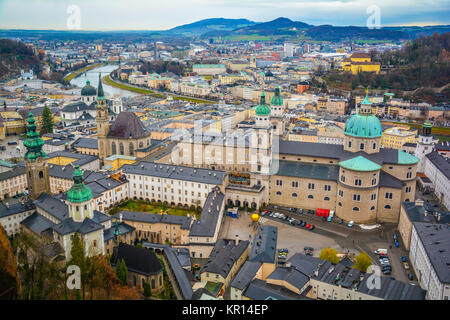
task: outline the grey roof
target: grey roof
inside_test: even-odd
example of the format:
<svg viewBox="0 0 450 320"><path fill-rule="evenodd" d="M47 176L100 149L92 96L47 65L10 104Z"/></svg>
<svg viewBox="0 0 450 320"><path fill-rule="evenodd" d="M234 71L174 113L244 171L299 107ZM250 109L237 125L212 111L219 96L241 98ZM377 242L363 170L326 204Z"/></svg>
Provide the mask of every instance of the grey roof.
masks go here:
<svg viewBox="0 0 450 320"><path fill-rule="evenodd" d="M221 185L226 175L225 171L203 169L197 168L163 164L142 161L136 164L130 165L125 165L121 168L124 173L158 177L170 179L175 179L210 184Z"/></svg>
<svg viewBox="0 0 450 320"><path fill-rule="evenodd" d="M413 224L432 266L440 281L443 283L450 284L450 226L446 225L438 225L430 223L420 222L414 222Z"/></svg>
<svg viewBox="0 0 450 320"><path fill-rule="evenodd" d="M21 175L25 175L25 172L26 170L24 166L17 166L11 170L0 173L0 181L2 181L10 179Z"/></svg>
<svg viewBox="0 0 450 320"><path fill-rule="evenodd" d="M425 156L430 160L430 162L434 164L438 170L442 172L446 177L448 179L450 179L450 159L446 159L436 151L434 151L430 153Z"/></svg>
<svg viewBox="0 0 450 320"><path fill-rule="evenodd" d="M380 165L385 163L390 164L398 164L398 150L395 149L381 148L378 153L368 154L362 151L354 153L354 152L345 151L343 145L339 145L320 143L303 142L280 140L279 143L279 154L315 157L322 158L337 159L340 161L344 161L357 156L361 155L370 160Z"/></svg>
<svg viewBox="0 0 450 320"><path fill-rule="evenodd" d="M33 210L35 209L35 207L31 201L23 203L19 202L14 204L8 205L7 205L2 202L0 202L0 218L6 217L12 215Z"/></svg>
<svg viewBox="0 0 450 320"><path fill-rule="evenodd" d="M162 215L163 214L154 214L143 212L125 211L121 211L113 216L115 219L120 220L120 215L122 215L123 220L129 221L133 221L149 223L158 223L175 224L180 225L181 229L189 229L191 221L191 217L182 216L178 216L166 214Z"/></svg>
<svg viewBox="0 0 450 320"><path fill-rule="evenodd" d="M288 259L288 262L291 263L291 266L296 268L299 271L308 276L311 276L318 269L320 264L322 261L321 259L299 253L295 253L293 256Z"/></svg>
<svg viewBox="0 0 450 320"><path fill-rule="evenodd" d="M193 292L192 287L190 281L187 276L175 252L175 248L166 247L168 248L164 248L164 254L166 257L171 269L173 272L177 281L179 287L184 298L187 300L191 299Z"/></svg>
<svg viewBox="0 0 450 320"><path fill-rule="evenodd" d="M44 231L48 229L53 227L55 224L40 214L36 212L33 213L33 214L29 216L21 222L21 224L38 235L39 235Z"/></svg>
<svg viewBox="0 0 450 320"><path fill-rule="evenodd" d="M88 234L93 232L104 228L104 226L86 217L82 222L76 222L71 218L67 218L53 227L54 231L62 235L68 234L76 232L83 234Z"/></svg>
<svg viewBox="0 0 450 320"><path fill-rule="evenodd" d="M394 188L398 189L402 189L403 187L403 182L395 177L389 174L382 170L380 172L380 179L379 186L382 187Z"/></svg>
<svg viewBox="0 0 450 320"><path fill-rule="evenodd" d="M294 177L306 178L310 179L331 180L336 181L339 176L339 166L335 165L320 164L304 163L293 161L279 160L279 169L276 175Z"/></svg>
<svg viewBox="0 0 450 320"><path fill-rule="evenodd" d="M205 273L203 272L219 274L226 278L231 270L231 269L236 262L242 255L249 245L249 241L239 241L238 245L236 245L234 240L219 239L216 243L213 249L207 262L203 267L200 273Z"/></svg>
<svg viewBox="0 0 450 320"><path fill-rule="evenodd" d="M69 214L68 207L65 203L58 199L43 192L34 202L35 206L43 210L56 218L60 222L68 218L69 218Z"/></svg>
<svg viewBox="0 0 450 320"><path fill-rule="evenodd" d="M71 158L78 159L71 163L72 166L78 165L81 167L85 165L98 159L98 157L90 155L83 154L71 152L69 151L57 151L48 154L46 155L50 158L58 157L58 156Z"/></svg>
<svg viewBox="0 0 450 320"><path fill-rule="evenodd" d="M303 300L308 298L297 294L281 286L270 284L263 280L257 279L253 279L247 289L244 291L243 295L251 299L256 300Z"/></svg>
<svg viewBox="0 0 450 320"><path fill-rule="evenodd" d="M363 273L355 268L348 267L347 263L339 263L335 265L328 261L323 261L319 267L318 272L311 277L323 282L353 290L387 300L423 300L426 292L418 286L411 285L400 281L393 280L389 277L381 277L381 289L369 289L367 283L367 282L372 273Z"/></svg>
<svg viewBox="0 0 450 320"><path fill-rule="evenodd" d="M249 254L249 261L255 261L269 263L275 263L276 256L277 238L277 227L268 225L266 225L259 228L258 232L253 239L252 242L251 250Z"/></svg>
<svg viewBox="0 0 450 320"><path fill-rule="evenodd" d="M81 148L98 149L98 139L90 138L82 138L84 137L77 139L72 145L72 147L77 148Z"/></svg>
<svg viewBox="0 0 450 320"><path fill-rule="evenodd" d="M136 229L134 227L122 222L123 223L118 223L119 236L120 235L124 235L132 232ZM105 242L115 237L115 234L116 228L114 224L109 228L104 230L103 233L104 240Z"/></svg>
<svg viewBox="0 0 450 320"><path fill-rule="evenodd" d="M411 222L422 222L437 223L446 224L450 223L450 212L446 211L447 212L436 212L432 206L425 203L422 205L418 205L414 202L402 202L402 206L405 211L408 218Z"/></svg>
<svg viewBox="0 0 450 320"><path fill-rule="evenodd" d="M113 254L111 258L111 265L114 266L123 259L124 260L128 270L135 273L146 275L153 275L161 273L163 271L163 267L161 263L154 253L150 250L130 245L124 243L120 243L118 247L115 248Z"/></svg>
<svg viewBox="0 0 450 320"><path fill-rule="evenodd" d="M219 217L221 210L224 205L224 199L225 197L218 187L215 187L209 194L203 206L201 215L199 220L192 222L191 228L189 236L192 237L210 237L214 236Z"/></svg>
<svg viewBox="0 0 450 320"><path fill-rule="evenodd" d="M266 278L269 279L280 280L285 281L294 287L300 290L309 282L309 277L304 274L296 269L295 267L278 267Z"/></svg>
<svg viewBox="0 0 450 320"><path fill-rule="evenodd" d="M72 103L65 105L61 111L67 113L83 111L94 110L95 108L95 103L93 103L90 105L88 105L81 101L79 101Z"/></svg>
<svg viewBox="0 0 450 320"><path fill-rule="evenodd" d="M246 261L241 268L231 283L231 286L235 288L240 290L244 290L250 283L255 277L257 272L260 268L262 266L262 262L256 261Z"/></svg>
<svg viewBox="0 0 450 320"><path fill-rule="evenodd" d="M132 138L136 139L145 137L150 136L151 132L147 130L141 121L134 112L121 112L111 126L107 137L112 137L122 139L127 139Z"/></svg>

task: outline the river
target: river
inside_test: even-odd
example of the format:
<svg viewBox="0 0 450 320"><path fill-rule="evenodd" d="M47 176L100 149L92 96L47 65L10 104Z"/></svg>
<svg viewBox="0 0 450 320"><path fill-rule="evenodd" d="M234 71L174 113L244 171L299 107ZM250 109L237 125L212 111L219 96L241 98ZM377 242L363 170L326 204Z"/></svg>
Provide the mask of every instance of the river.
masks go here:
<svg viewBox="0 0 450 320"><path fill-rule="evenodd" d="M118 65L107 65L100 67L88 71L85 73L83 73L71 80L70 84L74 85L81 88L85 86L88 79L91 85L98 89L98 83L99 71L102 78L118 68ZM112 97L115 95L119 95L122 97L132 97L141 95L141 94L133 92L110 86L110 85L103 83L103 88L106 96Z"/></svg>

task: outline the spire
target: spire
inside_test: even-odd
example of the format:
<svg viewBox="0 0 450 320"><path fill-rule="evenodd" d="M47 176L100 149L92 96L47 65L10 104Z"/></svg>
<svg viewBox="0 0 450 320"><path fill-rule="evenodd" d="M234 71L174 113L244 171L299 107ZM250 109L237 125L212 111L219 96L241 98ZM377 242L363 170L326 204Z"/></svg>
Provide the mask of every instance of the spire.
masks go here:
<svg viewBox="0 0 450 320"><path fill-rule="evenodd" d="M76 203L88 201L92 199L92 191L89 187L84 184L83 173L80 169L78 165L76 165L75 170L73 174L73 179L74 183L67 193L67 201L72 203Z"/></svg>
<svg viewBox="0 0 450 320"><path fill-rule="evenodd" d="M36 160L41 157L46 158L46 152L42 151L42 147L44 143L36 129L35 118L34 120L33 115L30 111L27 121L27 132L26 137L24 141L24 145L27 149L27 151L24 158L31 162L37 161Z"/></svg>
<svg viewBox="0 0 450 320"><path fill-rule="evenodd" d="M260 101L260 105L266 105L265 94L264 89L263 89L261 94Z"/></svg>
<svg viewBox="0 0 450 320"><path fill-rule="evenodd" d="M105 99L104 95L103 86L102 88L101 72L99 72L99 82L97 94L97 100L103 100Z"/></svg>

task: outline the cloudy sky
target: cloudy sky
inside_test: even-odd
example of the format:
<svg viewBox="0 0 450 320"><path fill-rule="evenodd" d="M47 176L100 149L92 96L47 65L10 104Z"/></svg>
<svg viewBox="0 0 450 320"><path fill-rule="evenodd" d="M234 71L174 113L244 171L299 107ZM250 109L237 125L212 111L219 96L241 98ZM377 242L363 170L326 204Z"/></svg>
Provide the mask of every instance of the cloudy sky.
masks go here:
<svg viewBox="0 0 450 320"><path fill-rule="evenodd" d="M74 5L79 8L80 16L80 29L85 30L163 30L202 19L219 17L230 18L245 18L259 22L272 20L278 17L287 17L293 20L300 21L315 25L325 24L340 25L352 25L365 26L369 15L366 10L373 5L380 7L381 26L402 25L425 25L450 24L450 0L290 0L0 0L0 29L67 29L67 21L79 21L72 19L75 11L71 11Z"/></svg>

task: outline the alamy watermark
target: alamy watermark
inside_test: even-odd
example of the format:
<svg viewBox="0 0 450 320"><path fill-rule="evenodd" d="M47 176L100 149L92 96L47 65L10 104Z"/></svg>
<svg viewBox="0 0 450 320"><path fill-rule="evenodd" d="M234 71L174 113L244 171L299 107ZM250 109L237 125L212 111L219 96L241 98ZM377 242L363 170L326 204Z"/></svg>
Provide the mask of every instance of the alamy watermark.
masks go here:
<svg viewBox="0 0 450 320"><path fill-rule="evenodd" d="M68 289L70 290L77 289L77 290L81 289L81 271L79 266L75 265L69 265L67 269L66 274L68 275L66 283Z"/></svg>
<svg viewBox="0 0 450 320"><path fill-rule="evenodd" d="M368 8L367 6L366 13L370 15L367 19L366 24L367 28L372 29L370 30L376 29L380 29L381 27L381 10L379 6L375 5L370 5Z"/></svg>
<svg viewBox="0 0 450 320"><path fill-rule="evenodd" d="M372 274L367 278L366 285L369 290L376 289L381 289L381 270L379 266L375 265L370 265L367 271L368 273L372 272Z"/></svg>
<svg viewBox="0 0 450 320"><path fill-rule="evenodd" d="M67 29L72 30L79 30L81 27L81 8L77 5L69 5L66 10L66 13L69 15L66 22Z"/></svg>

